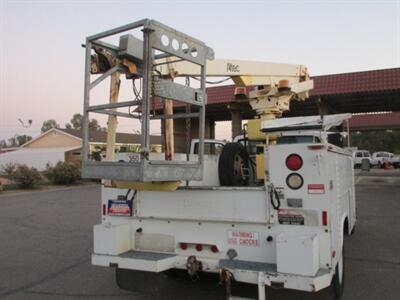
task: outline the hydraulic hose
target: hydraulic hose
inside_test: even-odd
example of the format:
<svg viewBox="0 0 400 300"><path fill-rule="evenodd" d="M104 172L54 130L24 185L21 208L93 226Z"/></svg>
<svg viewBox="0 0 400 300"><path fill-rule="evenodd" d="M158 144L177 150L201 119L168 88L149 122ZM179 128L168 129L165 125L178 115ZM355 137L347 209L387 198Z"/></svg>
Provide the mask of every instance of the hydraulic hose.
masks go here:
<svg viewBox="0 0 400 300"><path fill-rule="evenodd" d="M270 187L270 199L272 207L276 210L278 210L279 209L281 204L280 201L279 195L275 188L273 184L271 184ZM274 199L275 197L275 201Z"/></svg>

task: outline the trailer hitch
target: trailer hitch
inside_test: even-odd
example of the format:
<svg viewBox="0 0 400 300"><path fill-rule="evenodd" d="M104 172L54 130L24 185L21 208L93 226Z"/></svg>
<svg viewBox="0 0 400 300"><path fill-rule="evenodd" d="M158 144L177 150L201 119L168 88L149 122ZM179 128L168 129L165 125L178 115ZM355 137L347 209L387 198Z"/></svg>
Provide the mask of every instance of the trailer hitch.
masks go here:
<svg viewBox="0 0 400 300"><path fill-rule="evenodd" d="M186 266L188 274L193 281L195 281L199 280L199 276L197 272L202 271L202 262L198 260L197 260L196 256L189 256L187 260Z"/></svg>
<svg viewBox="0 0 400 300"><path fill-rule="evenodd" d="M230 298L232 294L231 291L231 287L232 281L236 280L235 279L233 273L227 269L223 268L219 270L219 280L220 278L219 285L221 286L225 286L226 293L227 299L231 299Z"/></svg>

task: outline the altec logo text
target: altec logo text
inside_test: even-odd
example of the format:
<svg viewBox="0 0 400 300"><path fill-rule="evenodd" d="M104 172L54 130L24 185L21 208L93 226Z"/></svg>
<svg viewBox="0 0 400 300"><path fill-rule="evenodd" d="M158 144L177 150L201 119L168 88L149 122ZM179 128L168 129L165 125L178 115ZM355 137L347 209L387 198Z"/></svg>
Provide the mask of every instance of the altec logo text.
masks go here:
<svg viewBox="0 0 400 300"><path fill-rule="evenodd" d="M231 63L227 63L227 71L230 72L236 72L234 73L240 72L240 68L239 65L236 65Z"/></svg>

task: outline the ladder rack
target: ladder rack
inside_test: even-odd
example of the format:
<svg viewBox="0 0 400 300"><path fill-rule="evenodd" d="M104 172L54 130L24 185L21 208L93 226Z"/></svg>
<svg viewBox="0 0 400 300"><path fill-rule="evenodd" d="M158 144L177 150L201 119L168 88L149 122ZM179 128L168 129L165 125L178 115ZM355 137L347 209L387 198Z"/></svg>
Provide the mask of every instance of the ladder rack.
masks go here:
<svg viewBox="0 0 400 300"><path fill-rule="evenodd" d="M206 61L214 58L213 51L202 42L154 20L146 19L87 37L86 42L83 124L82 178L108 179L126 181L146 182L157 181L202 180L203 173L205 106L207 102L206 88ZM198 160L194 161L158 160L150 160L150 120L172 120L179 118L199 118L199 147ZM116 136L116 117L140 119L141 125L140 136L141 134L140 152L132 154L132 159L128 162L117 162L114 158L114 148ZM106 161L96 161L90 158L89 143L89 112L109 115ZM200 88L194 88L173 82L173 73L170 79L157 74L156 68L160 66L165 67L176 61L186 61L196 65L201 69ZM119 82L120 74L142 79L143 87L141 99L118 102ZM157 96L164 103L172 100L195 106L195 112L185 113L177 113L151 114L151 104ZM90 93L96 86L110 76L111 78L110 100L107 104L90 105ZM119 47L101 40L132 30L142 30L143 40L139 39L130 34L120 35ZM91 81L91 74L100 74L95 80ZM131 113L131 107L136 107L137 113ZM129 112L117 111L124 108Z"/></svg>

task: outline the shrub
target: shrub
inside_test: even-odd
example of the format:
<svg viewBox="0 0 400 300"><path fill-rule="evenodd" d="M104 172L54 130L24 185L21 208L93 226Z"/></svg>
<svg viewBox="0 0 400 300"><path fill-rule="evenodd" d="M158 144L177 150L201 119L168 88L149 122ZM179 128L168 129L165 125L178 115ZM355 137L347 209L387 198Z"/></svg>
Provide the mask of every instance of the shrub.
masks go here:
<svg viewBox="0 0 400 300"><path fill-rule="evenodd" d="M32 167L28 167L27 165L17 165L13 170L8 177L13 181L21 188L33 188L38 185L42 182L42 177L40 173L37 169Z"/></svg>
<svg viewBox="0 0 400 300"><path fill-rule="evenodd" d="M49 165L47 167L45 173L46 176L49 180L50 181L55 184L72 184L80 180L81 179L81 175L80 166L77 164L73 164L65 162L58 162L54 167Z"/></svg>
<svg viewBox="0 0 400 300"><path fill-rule="evenodd" d="M8 179L11 179L12 174L13 174L17 167L17 164L13 163L7 163L6 165L2 166L0 173L3 176Z"/></svg>

